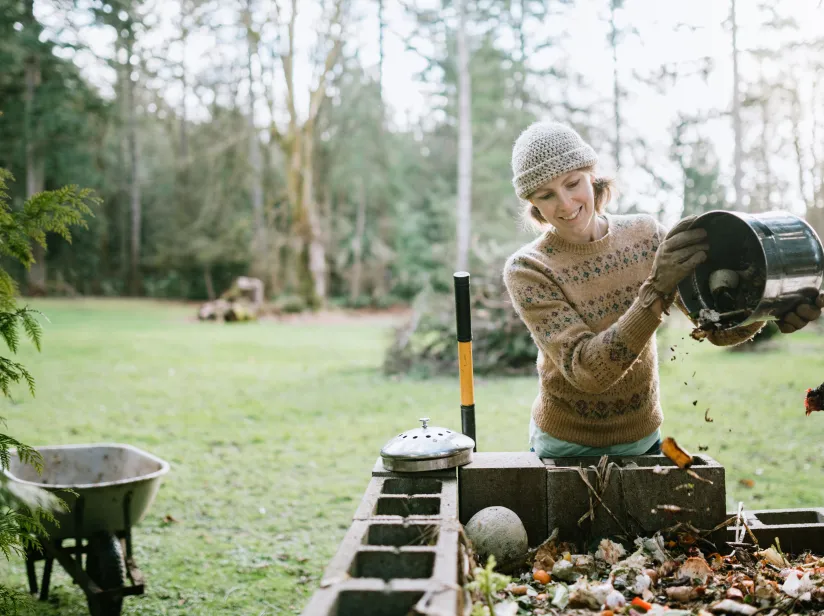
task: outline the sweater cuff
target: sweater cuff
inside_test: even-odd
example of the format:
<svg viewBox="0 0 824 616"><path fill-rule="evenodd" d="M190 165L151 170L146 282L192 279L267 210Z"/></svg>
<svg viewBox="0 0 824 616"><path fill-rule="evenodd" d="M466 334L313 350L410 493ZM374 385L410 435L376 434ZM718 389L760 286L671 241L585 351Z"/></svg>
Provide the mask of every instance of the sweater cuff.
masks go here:
<svg viewBox="0 0 824 616"><path fill-rule="evenodd" d="M636 300L625 314L620 326L621 336L627 346L634 352L639 353L646 345L659 326L662 322L662 317L659 316L648 307L644 307L640 302Z"/></svg>

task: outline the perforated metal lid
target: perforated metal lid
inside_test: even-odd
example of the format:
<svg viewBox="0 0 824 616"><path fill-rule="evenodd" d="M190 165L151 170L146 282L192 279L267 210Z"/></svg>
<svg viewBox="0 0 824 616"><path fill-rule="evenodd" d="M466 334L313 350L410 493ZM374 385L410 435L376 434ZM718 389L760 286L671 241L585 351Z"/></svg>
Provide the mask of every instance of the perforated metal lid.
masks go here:
<svg viewBox="0 0 824 616"><path fill-rule="evenodd" d="M429 418L420 418L422 426L402 433L391 439L381 451L384 466L389 470L403 472L416 472L449 468L462 465L471 462L475 443L473 439L459 432L440 427L428 426Z"/></svg>

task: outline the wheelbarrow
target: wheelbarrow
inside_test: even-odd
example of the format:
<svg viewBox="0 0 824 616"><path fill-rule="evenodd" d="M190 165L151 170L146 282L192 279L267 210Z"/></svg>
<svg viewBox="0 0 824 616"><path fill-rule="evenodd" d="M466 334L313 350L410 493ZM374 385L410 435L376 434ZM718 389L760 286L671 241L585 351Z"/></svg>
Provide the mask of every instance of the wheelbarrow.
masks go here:
<svg viewBox="0 0 824 616"><path fill-rule="evenodd" d="M42 551L26 550L26 568L30 592L37 595L38 587L35 564L39 560L45 560L39 597L43 602L48 598L50 579L54 560L58 562L86 594L90 615L95 616L117 616L121 614L124 596L144 594L145 581L133 558L131 529L143 519L158 491L162 477L169 471L169 463L129 444L96 444L36 447L44 462L42 474L13 456L10 467L3 472L10 481L45 489L56 494L68 505L68 510L55 513L57 525L43 521L47 536L40 539ZM73 540L73 545L62 545L66 540Z"/></svg>

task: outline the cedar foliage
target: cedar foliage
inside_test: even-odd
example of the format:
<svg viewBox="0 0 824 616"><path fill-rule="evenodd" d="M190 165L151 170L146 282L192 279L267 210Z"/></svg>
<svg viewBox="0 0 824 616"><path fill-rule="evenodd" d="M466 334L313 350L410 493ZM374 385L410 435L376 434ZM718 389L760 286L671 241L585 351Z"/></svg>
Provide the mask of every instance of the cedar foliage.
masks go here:
<svg viewBox="0 0 824 616"><path fill-rule="evenodd" d="M14 179L10 171L0 168L0 254L16 261L28 268L34 261L32 249L33 241L46 248L47 233L54 233L71 243L70 228L78 226L86 228L85 217L92 215L90 207L99 201L90 190L71 186L35 194L19 208L12 208L8 195L8 186ZM40 548L38 536L45 534L41 520L54 521L52 512L63 503L45 491L28 489L9 483L0 474L0 551L8 559L14 556L23 556L26 550ZM37 312L27 307L18 308L16 301L17 286L6 270L0 267L0 337L12 355L16 353L20 342L20 330L40 350L42 330L36 318ZM44 461L36 450L7 434L0 433L0 472L9 468L13 449L23 463L32 465L41 473ZM24 382L33 396L35 392L35 380L23 365L7 357L0 356L0 392L8 398L12 385ZM19 610L21 598L11 590L0 586L0 613L13 614ZM0 416L0 428L6 425Z"/></svg>

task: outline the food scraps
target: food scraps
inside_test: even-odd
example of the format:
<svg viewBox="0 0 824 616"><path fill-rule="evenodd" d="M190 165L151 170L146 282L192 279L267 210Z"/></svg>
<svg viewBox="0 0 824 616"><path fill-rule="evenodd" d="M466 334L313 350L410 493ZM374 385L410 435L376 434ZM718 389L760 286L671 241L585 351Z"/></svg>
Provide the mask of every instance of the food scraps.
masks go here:
<svg viewBox="0 0 824 616"><path fill-rule="evenodd" d="M680 468L683 469L689 468L693 463L693 457L681 447L678 444L672 437L666 437L662 443L661 448L662 452Z"/></svg>
<svg viewBox="0 0 824 616"><path fill-rule="evenodd" d="M572 573L581 566L588 570L561 580L543 570L531 571L525 568L522 574L510 577L477 567L466 586L471 595L474 613L501 616L559 616L563 614L579 616L710 616L714 614L741 616L792 614L824 614L824 559L809 553L793 556L784 554L778 544L764 550L735 547L743 544L729 544L732 550L716 545L719 552L703 552L708 544L692 537L687 541L682 540L683 531L674 528L651 537L634 539L635 551L628 554L629 543L620 544L607 539L602 540L592 554L577 553L575 544L565 544L573 550L555 554L562 570ZM555 549L562 543L552 539Z"/></svg>
<svg viewBox="0 0 824 616"><path fill-rule="evenodd" d="M807 390L805 400L805 408L806 412L805 415L809 416L814 411L819 411L824 410L824 383L815 388Z"/></svg>

